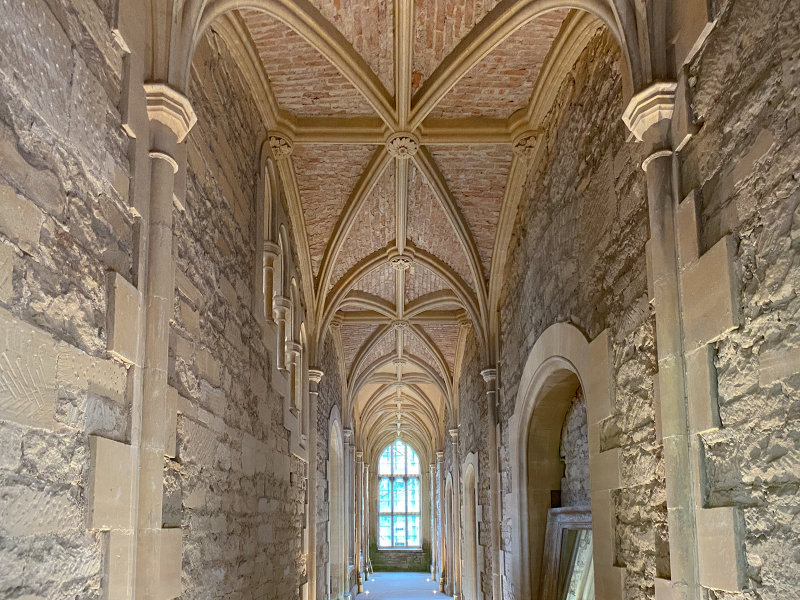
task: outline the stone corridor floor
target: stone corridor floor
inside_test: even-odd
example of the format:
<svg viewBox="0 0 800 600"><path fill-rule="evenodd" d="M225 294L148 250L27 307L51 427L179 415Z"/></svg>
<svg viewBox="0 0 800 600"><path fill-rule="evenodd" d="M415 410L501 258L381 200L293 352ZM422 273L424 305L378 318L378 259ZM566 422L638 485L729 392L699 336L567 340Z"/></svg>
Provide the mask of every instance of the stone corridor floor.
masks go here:
<svg viewBox="0 0 800 600"><path fill-rule="evenodd" d="M416 600L436 598L450 598L438 591L438 583L432 580L430 574L424 573L399 573L377 572L364 582L363 592L357 596L357 600Z"/></svg>

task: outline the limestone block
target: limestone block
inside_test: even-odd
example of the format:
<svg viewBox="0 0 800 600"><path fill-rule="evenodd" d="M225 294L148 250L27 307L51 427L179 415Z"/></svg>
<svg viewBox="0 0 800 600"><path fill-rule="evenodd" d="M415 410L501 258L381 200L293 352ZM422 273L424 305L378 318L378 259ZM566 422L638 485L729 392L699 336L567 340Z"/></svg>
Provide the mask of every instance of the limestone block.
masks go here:
<svg viewBox="0 0 800 600"><path fill-rule="evenodd" d="M13 270L15 254L14 250L10 245L0 242L0 302L8 303L13 295Z"/></svg>
<svg viewBox="0 0 800 600"><path fill-rule="evenodd" d="M660 425L663 439L670 437L685 434L686 422L687 417L683 400L684 393L683 380L683 369L675 356L659 359L659 370L657 375L659 396L660 413Z"/></svg>
<svg viewBox="0 0 800 600"><path fill-rule="evenodd" d="M679 204L677 212L678 244L680 259L683 264L688 264L700 256L700 242L699 237L697 192L694 190Z"/></svg>
<svg viewBox="0 0 800 600"><path fill-rule="evenodd" d="M660 378L657 373L653 378L653 398L654 420L656 439L657 443L662 443L663 439L662 410L660 387Z"/></svg>
<svg viewBox="0 0 800 600"><path fill-rule="evenodd" d="M655 592L655 600L674 600L672 591L673 591L671 580L660 578L654 578Z"/></svg>
<svg viewBox="0 0 800 600"><path fill-rule="evenodd" d="M15 537L55 534L80 529L82 525L82 509L66 490L42 489L22 484L17 484L10 482L4 482L3 491L0 497L0 535Z"/></svg>
<svg viewBox="0 0 800 600"><path fill-rule="evenodd" d="M131 585L133 573L133 550L135 535L134 531L111 530L108 535L108 544L106 552L106 574L103 588L104 598L111 600L126 600L131 598Z"/></svg>
<svg viewBox="0 0 800 600"><path fill-rule="evenodd" d="M199 290L184 273L176 269L175 274L175 280L176 286L180 293L188 300L190 304L197 308L202 300L202 295Z"/></svg>
<svg viewBox="0 0 800 600"><path fill-rule="evenodd" d="M624 588L624 570L613 565L616 559L615 546L615 506L609 490L592 491L591 501L595 579L598 598L604 598L621 599Z"/></svg>
<svg viewBox="0 0 800 600"><path fill-rule="evenodd" d="M140 334L140 295L138 290L123 277L119 273L109 272L107 276L107 291L108 295L107 314L107 350L113 356L127 363L132 364L136 362L138 353Z"/></svg>
<svg viewBox="0 0 800 600"><path fill-rule="evenodd" d="M610 416L613 411L613 388L612 365L610 349L610 334L608 329L601 332L589 345L586 364L581 372L584 391L587 401L587 417L589 423L596 423Z"/></svg>
<svg viewBox="0 0 800 600"><path fill-rule="evenodd" d="M205 379L210 384L215 387L219 387L220 383L220 367L218 362L212 356L208 349L204 348L197 352L196 358L198 370L198 374Z"/></svg>
<svg viewBox="0 0 800 600"><path fill-rule="evenodd" d="M185 330L197 339L200 335L199 311L192 308L192 306L186 302L182 301L180 303L180 316Z"/></svg>
<svg viewBox="0 0 800 600"><path fill-rule="evenodd" d="M740 509L733 507L719 507L717 508L699 509L696 513L697 527L699 576L701 585L709 588L734 592L743 590L745 576L745 564L741 540L744 527Z"/></svg>
<svg viewBox="0 0 800 600"><path fill-rule="evenodd" d="M622 477L619 456L620 452L620 448L614 448L590 458L590 481L592 493L598 490L610 490L622 487Z"/></svg>
<svg viewBox="0 0 800 600"><path fill-rule="evenodd" d="M182 572L182 531L179 527L160 530L160 555L159 591L161 600L170 600L182 594L181 576Z"/></svg>
<svg viewBox="0 0 800 600"><path fill-rule="evenodd" d="M96 436L90 436L90 466L88 488L89 509L88 514L88 529L129 529L133 527L132 511L133 493L133 480L135 473L133 466L134 459L131 446L120 442Z"/></svg>
<svg viewBox="0 0 800 600"><path fill-rule="evenodd" d="M11 187L0 184L0 234L7 236L11 241L17 244L22 251L31 254L36 253L39 243L40 232L43 221L43 214L37 206L28 200L17 195Z"/></svg>
<svg viewBox="0 0 800 600"><path fill-rule="evenodd" d="M778 348L768 350L760 353L758 357L759 367L759 386L766 387L776 382L800 373L800 349L796 348Z"/></svg>
<svg viewBox="0 0 800 600"><path fill-rule="evenodd" d="M690 431L694 433L706 431L720 427L720 423L717 391L716 370L713 363L714 350L707 345L687 354L686 367L686 381L688 401Z"/></svg>
<svg viewBox="0 0 800 600"><path fill-rule="evenodd" d="M735 241L732 236L726 236L700 258L684 268L682 275L683 294L685 301L683 305L686 345L688 351L716 340L727 332L740 326L740 312L738 286L733 259L735 254Z"/></svg>
<svg viewBox="0 0 800 600"><path fill-rule="evenodd" d="M694 485L688 468L690 457L685 438L679 435L665 436L663 440L664 449L663 456L666 482L670 482L666 490L668 507L684 505L684 499L683 495L688 494Z"/></svg>
<svg viewBox="0 0 800 600"><path fill-rule="evenodd" d="M79 390L86 390L111 399L124 405L127 380L127 371L126 367L113 360L98 359L85 354L66 344L60 344L57 369L57 383L59 388L71 388Z"/></svg>
<svg viewBox="0 0 800 600"><path fill-rule="evenodd" d="M165 408L166 412L167 422L165 430L166 435L165 442L165 448L164 455L173 459L176 455L177 421L178 399L178 391L174 387L169 386L167 391Z"/></svg>
<svg viewBox="0 0 800 600"><path fill-rule="evenodd" d="M182 425L183 438L181 448L181 458L187 462L192 462L199 465L211 466L217 453L217 441L212 431L200 424L188 418L182 418Z"/></svg>
<svg viewBox="0 0 800 600"><path fill-rule="evenodd" d="M648 302L652 304L655 298L654 277L653 268L652 247L651 240L648 240L645 245L646 272L647 274L647 290Z"/></svg>

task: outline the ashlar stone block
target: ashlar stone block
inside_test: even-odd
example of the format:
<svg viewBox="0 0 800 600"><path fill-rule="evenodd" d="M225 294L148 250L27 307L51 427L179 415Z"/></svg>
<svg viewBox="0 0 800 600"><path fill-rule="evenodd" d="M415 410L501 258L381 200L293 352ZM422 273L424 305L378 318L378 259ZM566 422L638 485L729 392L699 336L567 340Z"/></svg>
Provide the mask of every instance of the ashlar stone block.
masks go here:
<svg viewBox="0 0 800 600"><path fill-rule="evenodd" d="M10 245L0 242L0 302L8 303L13 294L13 269L15 253L13 248Z"/></svg>
<svg viewBox="0 0 800 600"><path fill-rule="evenodd" d="M182 570L182 528L169 528L160 530L160 550L161 554L159 578L160 582L159 591L161 600L170 600L182 594L181 574Z"/></svg>
<svg viewBox="0 0 800 600"><path fill-rule="evenodd" d="M43 221L43 215L39 208L32 202L16 194L14 190L6 185L0 185L0 233L8 237L12 242L16 243L23 252L34 254L38 247L41 228Z"/></svg>
<svg viewBox="0 0 800 600"><path fill-rule="evenodd" d="M722 239L700 258L685 267L682 274L684 323L686 347L689 351L716 340L725 333L740 326L740 311L737 279L734 266L735 240L729 235Z"/></svg>
<svg viewBox="0 0 800 600"><path fill-rule="evenodd" d="M699 578L701 584L708 588L734 592L743 590L745 576L745 564L741 540L744 526L740 510L734 507L718 507L698 510L696 514L697 526Z"/></svg>
<svg viewBox="0 0 800 600"><path fill-rule="evenodd" d="M141 304L139 291L123 277L119 273L109 272L107 278L108 303L107 308L107 349L110 354L126 363L133 364L137 358L140 336L140 308Z"/></svg>
<svg viewBox="0 0 800 600"><path fill-rule="evenodd" d="M97 436L90 436L90 466L88 492L89 503L88 529L119 529L128 530L133 527L133 482L136 475L133 465L134 461L132 447L124 443Z"/></svg>

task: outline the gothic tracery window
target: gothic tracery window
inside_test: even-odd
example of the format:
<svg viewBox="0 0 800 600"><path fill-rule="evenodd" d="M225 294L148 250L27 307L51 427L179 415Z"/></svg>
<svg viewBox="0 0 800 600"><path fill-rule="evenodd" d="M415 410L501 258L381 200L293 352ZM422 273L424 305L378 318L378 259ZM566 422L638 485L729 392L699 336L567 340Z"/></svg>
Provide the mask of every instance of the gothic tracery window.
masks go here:
<svg viewBox="0 0 800 600"><path fill-rule="evenodd" d="M378 466L378 545L382 548L417 548L421 547L420 524L420 465L417 453L407 444L397 439L386 448L380 456Z"/></svg>

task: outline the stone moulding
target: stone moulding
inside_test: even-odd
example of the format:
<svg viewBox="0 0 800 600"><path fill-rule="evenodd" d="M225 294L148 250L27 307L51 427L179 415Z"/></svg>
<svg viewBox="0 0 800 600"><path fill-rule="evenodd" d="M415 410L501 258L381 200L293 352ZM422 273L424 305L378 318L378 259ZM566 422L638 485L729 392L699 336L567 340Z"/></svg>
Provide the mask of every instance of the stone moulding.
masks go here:
<svg viewBox="0 0 800 600"><path fill-rule="evenodd" d="M160 83L144 83L147 110L150 120L160 122L174 132L179 143L183 141L196 122L197 117L188 99L168 85Z"/></svg>
<svg viewBox="0 0 800 600"><path fill-rule="evenodd" d="M661 121L669 122L673 115L677 85L675 82L656 82L632 97L622 116L623 121L638 140L642 141L646 132Z"/></svg>
<svg viewBox="0 0 800 600"><path fill-rule="evenodd" d="M514 412L510 422L510 457L512 473L512 491L502 499L504 514L512 515L512 530L515 538L506 559L511 565L512 587L520 592L520 597L532 597L539 589L531 590L540 583L531 581L529 570L531 546L544 540L529 540L530 518L534 520L543 535L545 524L539 515L529 513L527 466L528 434L536 409L547 390L548 384L565 372L570 372L578 378L587 402L592 517L594 533L595 584L599 599L615 600L624 598L624 568L615 565L615 508L612 491L623 487L618 448L600 452L600 423L612 414L614 390L609 330L604 330L590 343L576 327L566 323L559 323L551 326L541 334L528 356L519 385Z"/></svg>
<svg viewBox="0 0 800 600"><path fill-rule="evenodd" d="M271 131L268 136L268 140L270 148L275 159L278 160L287 158L293 153L293 142L289 136L279 131Z"/></svg>

